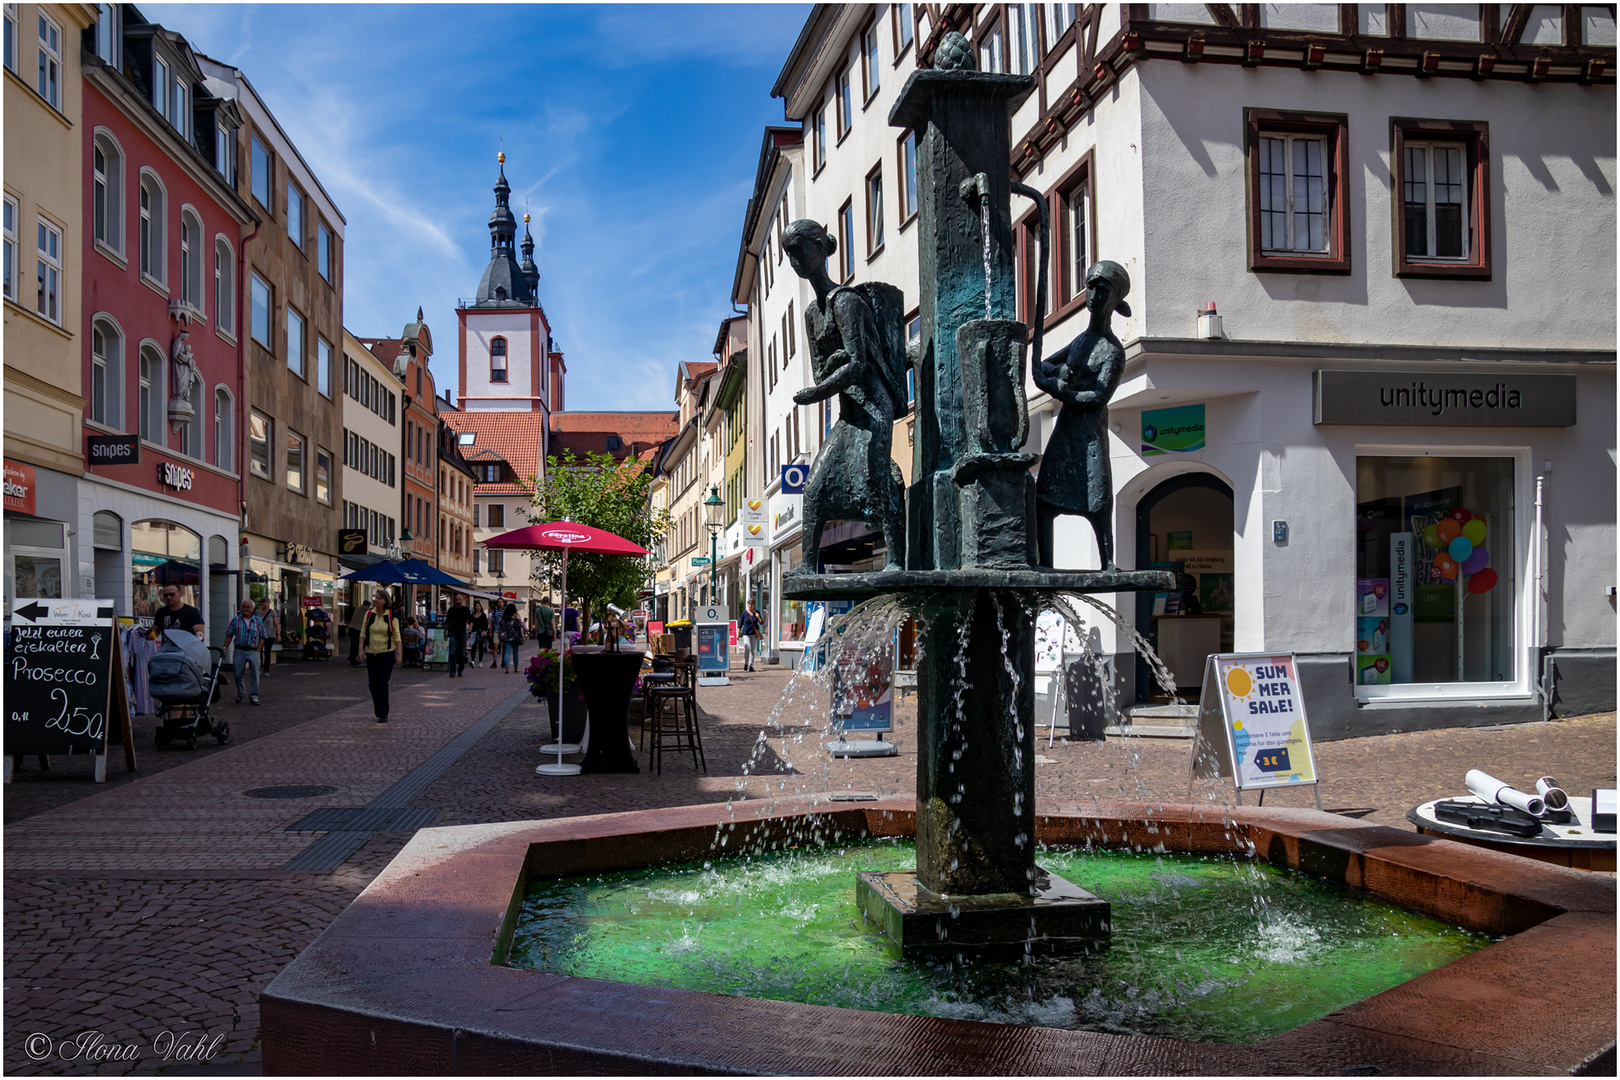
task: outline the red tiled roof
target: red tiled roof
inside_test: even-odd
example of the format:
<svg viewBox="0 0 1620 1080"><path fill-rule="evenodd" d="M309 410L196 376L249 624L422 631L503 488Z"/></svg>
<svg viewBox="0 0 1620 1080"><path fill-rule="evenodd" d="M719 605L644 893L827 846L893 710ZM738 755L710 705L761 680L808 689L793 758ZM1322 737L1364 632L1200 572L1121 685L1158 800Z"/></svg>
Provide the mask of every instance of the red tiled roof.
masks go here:
<svg viewBox="0 0 1620 1080"><path fill-rule="evenodd" d="M561 412L552 415L551 454L555 457L570 449L582 458L587 452L608 453L621 460L629 456L642 456L645 452L658 446L677 432L679 425L679 413L672 411L654 412ZM617 449L608 449L609 436L618 436L620 443Z"/></svg>
<svg viewBox="0 0 1620 1080"><path fill-rule="evenodd" d="M400 339L384 339L358 338L378 360L392 369L394 361L405 348L405 342Z"/></svg>
<svg viewBox="0 0 1620 1080"><path fill-rule="evenodd" d="M460 446L461 453L470 463L477 465L491 453L510 464L514 472L525 481L541 471L541 456L545 436L544 413L536 411L496 411L481 410L444 413L441 417L456 433L471 432L476 436L473 446ZM523 494L529 491L526 483L504 482L495 484L476 483L476 494Z"/></svg>

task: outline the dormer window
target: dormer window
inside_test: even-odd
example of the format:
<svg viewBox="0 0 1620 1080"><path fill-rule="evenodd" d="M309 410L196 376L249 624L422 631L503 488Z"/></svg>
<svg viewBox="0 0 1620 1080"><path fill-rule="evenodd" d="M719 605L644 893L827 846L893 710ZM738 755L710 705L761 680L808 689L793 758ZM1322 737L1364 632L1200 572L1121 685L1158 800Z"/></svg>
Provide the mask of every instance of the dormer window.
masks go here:
<svg viewBox="0 0 1620 1080"><path fill-rule="evenodd" d="M606 451L613 452L621 451L623 447L622 439L619 435L613 434L606 435Z"/></svg>
<svg viewBox="0 0 1620 1080"><path fill-rule="evenodd" d="M492 382L504 383L508 381L508 371L507 360L508 344L506 338L497 336L491 340L491 373L490 377ZM501 290L497 290L498 298Z"/></svg>
<svg viewBox="0 0 1620 1080"><path fill-rule="evenodd" d="M177 63L161 55L155 55L154 59L151 95L152 104L180 135L189 141L191 127L190 110L190 88L186 82Z"/></svg>

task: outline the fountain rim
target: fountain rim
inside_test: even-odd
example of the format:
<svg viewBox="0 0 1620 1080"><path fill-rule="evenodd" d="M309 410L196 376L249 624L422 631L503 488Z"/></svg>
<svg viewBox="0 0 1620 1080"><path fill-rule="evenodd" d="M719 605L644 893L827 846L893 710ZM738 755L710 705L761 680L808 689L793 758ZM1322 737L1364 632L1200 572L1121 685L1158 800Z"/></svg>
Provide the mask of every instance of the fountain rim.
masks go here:
<svg viewBox="0 0 1620 1080"><path fill-rule="evenodd" d="M785 599L820 600L858 599L886 595L925 591L932 594L970 593L985 589L1018 592L1045 592L1097 594L1148 591L1175 591L1179 586L1174 572L1163 570L1123 570L1069 571L1031 567L1004 569L972 566L959 569L886 570L845 574L813 574L806 572L783 573L780 588Z"/></svg>
<svg viewBox="0 0 1620 1080"><path fill-rule="evenodd" d="M535 821L422 829L321 936L273 980L260 997L266 1073L532 1070L548 1055L555 1071L644 1070L654 1061L686 1071L848 1073L859 1045L861 1068L889 1074L967 1074L1041 1072L1309 1073L1342 1071L1347 1059L1398 1073L1571 1071L1614 1051L1615 881L1510 855L1313 811L1129 803L1062 803L1036 815L1040 843L1124 845L1133 839L1177 851L1242 853L1346 885L1504 940L1331 1015L1248 1047L938 1019L622 984L503 966L530 876L566 876L736 854L753 838L781 834L805 817L843 838L911 835L916 812L907 799L836 805L821 797L796 797ZM1553 1000L1576 1015L1550 1025L1546 1011ZM1560 985L1526 990L1537 974Z"/></svg>

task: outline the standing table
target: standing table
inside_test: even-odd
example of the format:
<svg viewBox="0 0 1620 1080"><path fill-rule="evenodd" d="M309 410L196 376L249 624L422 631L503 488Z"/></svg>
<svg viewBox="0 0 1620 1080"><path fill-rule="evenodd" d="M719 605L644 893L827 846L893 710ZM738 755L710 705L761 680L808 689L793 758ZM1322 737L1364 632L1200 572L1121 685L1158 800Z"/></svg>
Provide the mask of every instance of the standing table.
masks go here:
<svg viewBox="0 0 1620 1080"><path fill-rule="evenodd" d="M571 653L573 666L587 706L590 728L589 745L581 765L581 773L639 773L640 769L631 750L628 732L628 706L644 654L636 650L611 651L604 647L575 647Z"/></svg>
<svg viewBox="0 0 1620 1080"><path fill-rule="evenodd" d="M1569 808L1573 813L1573 820L1565 825L1543 824L1541 835L1532 837L1518 837L1488 830L1473 829L1461 824L1442 821L1434 816L1435 799L1409 810L1406 816L1420 833L1438 836L1546 862L1589 871L1614 871L1616 867L1616 833L1597 833L1591 829L1591 798L1570 795ZM1484 804L1484 800L1472 795L1450 797L1455 801Z"/></svg>

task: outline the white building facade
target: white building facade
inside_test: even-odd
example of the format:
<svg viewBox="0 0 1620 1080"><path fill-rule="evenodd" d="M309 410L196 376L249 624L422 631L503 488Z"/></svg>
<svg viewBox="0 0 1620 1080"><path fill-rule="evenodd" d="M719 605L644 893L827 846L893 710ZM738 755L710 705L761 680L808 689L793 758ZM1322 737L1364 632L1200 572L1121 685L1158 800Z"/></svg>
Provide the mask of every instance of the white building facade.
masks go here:
<svg viewBox="0 0 1620 1080"><path fill-rule="evenodd" d="M401 446L399 379L354 336L345 329L343 344L342 524L344 529L364 531L365 543L360 549L340 552L345 561L360 565L370 561L356 556L384 557L397 539L400 497L397 449Z"/></svg>
<svg viewBox="0 0 1620 1080"><path fill-rule="evenodd" d="M906 7L818 8L777 85L790 118L806 120L807 214L861 244L833 277L890 279L916 301L916 237L888 233L872 246L870 177L907 176L887 107L919 51L926 63L946 26L969 32L982 68L1035 74L1038 87L1012 114L1013 177L1041 191L1051 221L1046 356L1085 329L1084 268L1104 258L1128 270L1132 314L1112 320L1128 362L1110 407L1116 562L1127 568L1162 564L1184 574L1181 596L1105 596L1159 646L1186 697L1196 693L1206 652L1276 650L1297 654L1317 737L1525 720L1615 707L1615 205L1614 21L1610 9L1482 5L946 5L939 28L919 14L909 47L894 28ZM1021 317L1029 319L1039 258L1034 205L1014 195ZM1122 635L1097 626L1127 703L1160 698ZM1094 568L1098 550L1083 520L1059 518L1055 560L1060 567ZM1042 450L1057 409L1031 382L1031 450ZM880 88L861 102L875 68Z"/></svg>

